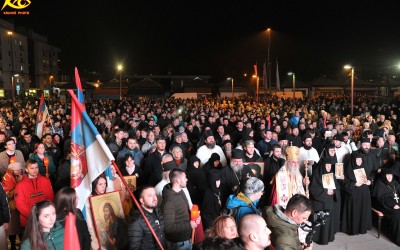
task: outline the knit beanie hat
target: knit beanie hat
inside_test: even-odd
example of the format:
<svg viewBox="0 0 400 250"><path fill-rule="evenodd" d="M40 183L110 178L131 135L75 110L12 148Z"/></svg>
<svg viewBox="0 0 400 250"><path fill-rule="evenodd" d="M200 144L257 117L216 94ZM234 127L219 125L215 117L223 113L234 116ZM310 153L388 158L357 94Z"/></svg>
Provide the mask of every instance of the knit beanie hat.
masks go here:
<svg viewBox="0 0 400 250"><path fill-rule="evenodd" d="M245 185L244 192L246 195L251 194L255 194L261 192L264 188L264 183L259 179L255 177L252 177L247 180Z"/></svg>

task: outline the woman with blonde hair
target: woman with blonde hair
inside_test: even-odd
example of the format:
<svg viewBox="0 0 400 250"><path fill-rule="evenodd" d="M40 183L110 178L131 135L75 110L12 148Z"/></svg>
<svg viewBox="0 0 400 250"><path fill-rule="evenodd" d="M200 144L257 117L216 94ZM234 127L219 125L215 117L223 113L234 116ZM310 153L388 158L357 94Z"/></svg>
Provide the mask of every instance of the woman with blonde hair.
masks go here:
<svg viewBox="0 0 400 250"><path fill-rule="evenodd" d="M218 217L217 217L211 225L210 227L205 233L206 238L209 238L218 237L226 239L231 240L237 237L238 237L237 226L233 217L228 215L222 215Z"/></svg>

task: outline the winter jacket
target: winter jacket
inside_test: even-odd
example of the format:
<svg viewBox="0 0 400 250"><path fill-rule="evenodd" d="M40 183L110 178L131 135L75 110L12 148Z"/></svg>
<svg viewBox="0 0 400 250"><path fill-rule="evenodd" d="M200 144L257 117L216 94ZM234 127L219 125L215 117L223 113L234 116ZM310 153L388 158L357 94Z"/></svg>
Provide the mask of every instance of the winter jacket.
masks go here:
<svg viewBox="0 0 400 250"><path fill-rule="evenodd" d="M283 212L283 207L276 205L272 207L270 206L265 208L263 212L263 216L267 223L268 227L271 231L271 236L270 236L272 244L277 250L302 250L302 246L299 239L298 230L298 225L287 217Z"/></svg>
<svg viewBox="0 0 400 250"><path fill-rule="evenodd" d="M49 200L54 201L54 195L52 187L49 179L40 175L36 178L29 178L24 176L22 180L16 185L14 197L17 210L20 212L20 222L22 227L26 227L26 226L31 209L34 205L36 203L43 200Z"/></svg>
<svg viewBox="0 0 400 250"><path fill-rule="evenodd" d="M163 201L161 206L164 218L165 227L166 239L171 242L179 242L189 240L191 237L191 232L192 230L190 222L190 218L188 202L186 198L185 194L182 190L178 193L173 190L171 184L167 184L164 188L163 193Z"/></svg>
<svg viewBox="0 0 400 250"><path fill-rule="evenodd" d="M238 226L240 220L244 215L251 214L260 214L259 209L258 211L257 207L259 200L253 202L243 193L241 192L237 195L230 195L227 201L226 207L230 210L236 209L236 210L233 214L235 220Z"/></svg>
<svg viewBox="0 0 400 250"><path fill-rule="evenodd" d="M132 222L128 226L128 234L130 250L139 250L143 249L150 250L155 250L160 249L153 236L151 232L144 219L138 210L134 210L132 216ZM164 221L162 214L160 210L155 208L152 214L144 208L143 211L147 219L148 219L158 238L164 247L166 246L165 242Z"/></svg>
<svg viewBox="0 0 400 250"><path fill-rule="evenodd" d="M6 174L3 177L2 182L3 188L6 193L9 205L11 209L15 209L14 193L17 182L17 180L13 174L10 170L7 170Z"/></svg>
<svg viewBox="0 0 400 250"><path fill-rule="evenodd" d="M121 168L126 165L125 164L124 159L127 154L131 154L133 156L135 165L139 167L142 166L142 162L144 158L143 152L136 148L133 150L128 149L130 148L125 147L117 153L117 163L120 168Z"/></svg>
<svg viewBox="0 0 400 250"><path fill-rule="evenodd" d="M44 232L44 236L49 250L63 250L64 248L64 227L59 223L57 221L48 233ZM30 243L31 242L27 239L22 242L20 250L30 250L31 248Z"/></svg>

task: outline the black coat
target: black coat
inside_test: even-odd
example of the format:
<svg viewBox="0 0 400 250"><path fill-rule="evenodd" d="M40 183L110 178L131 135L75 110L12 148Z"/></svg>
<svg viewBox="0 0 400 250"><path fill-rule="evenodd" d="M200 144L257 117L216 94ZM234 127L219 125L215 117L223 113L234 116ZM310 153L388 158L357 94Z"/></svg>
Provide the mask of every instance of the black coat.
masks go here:
<svg viewBox="0 0 400 250"><path fill-rule="evenodd" d="M388 232L392 241L397 245L400 246L400 209L394 209L395 205L400 206L400 202L398 198L400 193L400 186L397 180L396 181L393 175L393 179L390 183L386 177L386 173L382 171L374 187L372 195L374 202L375 200L374 206L384 213L385 219L387 220Z"/></svg>
<svg viewBox="0 0 400 250"><path fill-rule="evenodd" d="M144 170L144 182L152 186L156 186L162 179L162 175L163 171L161 163L162 156L158 150L155 150L153 153L149 154L146 160Z"/></svg>
<svg viewBox="0 0 400 250"><path fill-rule="evenodd" d="M345 193L343 200L343 212L341 226L341 231L346 233L350 235L363 234L367 233L367 230L370 230L372 226L371 205L371 197L370 190L369 186L365 185L364 184L358 187L356 185L356 178L354 174L354 169L364 168L367 176L368 180L372 180L371 177L371 172L369 168L364 165L364 158L361 166L357 166L355 162L355 158L353 154L349 165L345 167L344 173L345 175L344 185Z"/></svg>
<svg viewBox="0 0 400 250"><path fill-rule="evenodd" d="M200 161L198 157L196 156L191 156L187 169L186 174L187 180L188 178L187 184L187 188L191 197L193 204L196 204L201 205L203 200L203 195L207 185L206 176L205 171L204 173L203 168L200 168ZM195 168L193 165L195 161L199 161L199 167Z"/></svg>
<svg viewBox="0 0 400 250"><path fill-rule="evenodd" d="M328 173L325 168L325 164L321 164L316 170L313 174L312 177L309 190L310 194L310 198L313 203L313 207L314 211L329 210L329 215L324 225L322 225L316 229L316 233L313 239L316 243L323 245L327 244L333 241L335 233L339 230L340 224L340 211L341 205L340 186L335 177L334 171L334 167L332 165L331 171ZM333 173L333 180L335 184L336 189L333 190L333 195L328 195L328 189L323 187L322 176L329 173Z"/></svg>
<svg viewBox="0 0 400 250"><path fill-rule="evenodd" d="M220 170L213 169L208 172L208 186L204 194L204 197L202 202L201 211L201 215L203 226L205 230L209 228L214 220L219 216L221 211L220 188L216 186L216 182L221 179L221 175Z"/></svg>
<svg viewBox="0 0 400 250"><path fill-rule="evenodd" d="M131 221L128 225L129 250L140 250L144 249L149 250L155 250L160 249L144 219L138 210L133 210ZM164 248L165 248L166 244L164 228L164 221L163 216L160 210L157 208L151 213L145 209L142 209L146 217L149 221L157 236Z"/></svg>

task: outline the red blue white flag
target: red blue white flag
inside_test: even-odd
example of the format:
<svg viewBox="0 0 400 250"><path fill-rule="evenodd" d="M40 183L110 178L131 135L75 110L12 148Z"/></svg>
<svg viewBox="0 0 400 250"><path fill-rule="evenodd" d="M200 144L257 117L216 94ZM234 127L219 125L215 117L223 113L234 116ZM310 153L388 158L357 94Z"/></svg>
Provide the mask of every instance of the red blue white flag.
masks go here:
<svg viewBox="0 0 400 250"><path fill-rule="evenodd" d="M92 188L92 182L109 167L114 158L111 152L96 128L80 102L72 90L68 90L72 98L71 113L71 183L71 187L74 187L79 197L78 209L83 209L86 200L90 195Z"/></svg>

